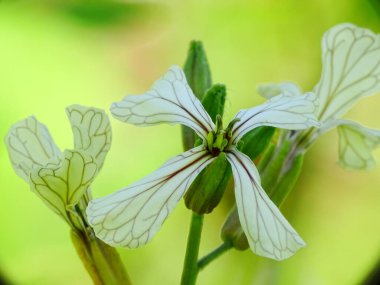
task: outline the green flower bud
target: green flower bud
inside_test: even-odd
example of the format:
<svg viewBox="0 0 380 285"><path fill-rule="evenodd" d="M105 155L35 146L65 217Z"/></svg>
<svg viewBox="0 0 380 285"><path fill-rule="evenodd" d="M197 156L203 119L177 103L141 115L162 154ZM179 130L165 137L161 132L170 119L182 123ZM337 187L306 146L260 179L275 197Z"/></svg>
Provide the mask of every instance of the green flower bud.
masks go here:
<svg viewBox="0 0 380 285"><path fill-rule="evenodd" d="M189 48L187 58L183 69L187 79L189 85L198 99L202 99L206 91L210 88L212 84L211 73L208 62L207 58L202 42L198 41L192 41Z"/></svg>
<svg viewBox="0 0 380 285"><path fill-rule="evenodd" d="M254 129L243 136L240 142L243 142L239 146L239 150L250 157L253 160L266 149L272 138L275 132L275 127L270 127L265 126L259 127Z"/></svg>
<svg viewBox="0 0 380 285"><path fill-rule="evenodd" d="M187 207L200 215L211 212L219 203L224 193L232 172L231 167L226 158L226 154L222 152L215 160L200 173L191 185L184 198Z"/></svg>
<svg viewBox="0 0 380 285"><path fill-rule="evenodd" d="M241 227L241 226L236 206L234 206L231 210L227 218L222 227L221 232L221 237L224 242L231 242L233 247L238 250L245 250L249 248L248 240L247 239Z"/></svg>
<svg viewBox="0 0 380 285"><path fill-rule="evenodd" d="M223 134L218 134L215 141L214 140L213 147L216 148L217 148L221 150L223 149L223 145L225 146L224 142L225 138L224 140Z"/></svg>
<svg viewBox="0 0 380 285"><path fill-rule="evenodd" d="M186 61L184 65L184 72L186 76L187 81L190 87L198 99L202 100L205 93L212 85L211 72L208 63L206 54L203 47L202 42L198 41L191 41ZM196 138L195 134L193 130L187 127L183 126L182 129L182 135L183 145L185 150L191 149L194 145Z"/></svg>
<svg viewBox="0 0 380 285"><path fill-rule="evenodd" d="M304 154L298 154L291 163L291 166L287 165L283 165L290 168L282 175L280 177L274 188L271 193L271 198L274 203L278 206L280 206L290 192L294 187L297 181L302 170Z"/></svg>
<svg viewBox="0 0 380 285"><path fill-rule="evenodd" d="M224 108L226 97L226 86L222 84L215 84L209 89L207 91L204 96L202 100L202 104L210 116L214 123L216 123L216 119L218 114L222 119L224 112Z"/></svg>
<svg viewBox="0 0 380 285"><path fill-rule="evenodd" d="M259 168L261 177L261 184L270 197L275 185L279 178L282 174L281 171L288 156L291 148L291 142L287 140L283 143L278 152L270 155L270 160L265 168ZM268 152L265 156L270 154Z"/></svg>

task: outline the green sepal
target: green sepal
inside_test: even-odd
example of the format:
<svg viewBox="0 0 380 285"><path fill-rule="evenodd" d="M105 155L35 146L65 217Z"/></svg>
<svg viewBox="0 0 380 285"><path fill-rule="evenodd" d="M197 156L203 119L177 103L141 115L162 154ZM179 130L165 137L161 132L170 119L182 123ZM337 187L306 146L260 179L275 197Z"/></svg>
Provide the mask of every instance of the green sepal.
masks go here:
<svg viewBox="0 0 380 285"><path fill-rule="evenodd" d="M276 182L280 178L282 168L283 168L291 147L291 142L287 140L283 144L280 148L277 153L273 153L270 160L268 164L264 169L259 169L263 171L260 173L261 179L261 184L264 189L268 194L270 196L274 188Z"/></svg>
<svg viewBox="0 0 380 285"><path fill-rule="evenodd" d="M184 65L184 71L188 83L195 95L201 101L205 93L212 85L211 73L204 48L201 41L192 41L189 48L187 58ZM182 126L182 136L183 146L185 150L193 148L196 137L195 132L190 128Z"/></svg>
<svg viewBox="0 0 380 285"><path fill-rule="evenodd" d="M245 250L249 248L249 246L247 238L242 229L238 215L236 204L231 210L227 217L227 218L224 223L221 230L221 237L224 242L231 242L233 247L238 250Z"/></svg>
<svg viewBox="0 0 380 285"><path fill-rule="evenodd" d="M197 214L201 215L212 212L212 211L219 203L223 195L232 172L231 167L226 158L225 153L221 152L218 157L199 174L191 185L184 198L186 206Z"/></svg>
<svg viewBox="0 0 380 285"><path fill-rule="evenodd" d="M259 171L259 173L263 173L266 168L269 164L272 158L272 154L273 155L276 148L277 147L273 144L270 144L266 151L265 151L260 159L259 163L258 163L257 167Z"/></svg>
<svg viewBox="0 0 380 285"><path fill-rule="evenodd" d="M287 195L291 192L295 185L300 175L303 166L304 154L298 154L291 163L291 165L287 171L283 174L281 176L271 193L270 199L278 206L281 206L282 202L286 199Z"/></svg>
<svg viewBox="0 0 380 285"><path fill-rule="evenodd" d="M241 142L238 146L238 149L242 152L247 155L253 160L259 156L267 147L271 140L274 134L276 129L273 127L264 126L256 128L244 135L240 141Z"/></svg>
<svg viewBox="0 0 380 285"><path fill-rule="evenodd" d="M216 123L216 119L218 114L222 119L224 112L224 108L226 97L226 86L222 84L215 84L209 89L208 89L203 98L201 102L205 109L207 111L214 123Z"/></svg>
<svg viewBox="0 0 380 285"><path fill-rule="evenodd" d="M203 140L199 137L195 140L194 147L195 147L199 146L203 144Z"/></svg>

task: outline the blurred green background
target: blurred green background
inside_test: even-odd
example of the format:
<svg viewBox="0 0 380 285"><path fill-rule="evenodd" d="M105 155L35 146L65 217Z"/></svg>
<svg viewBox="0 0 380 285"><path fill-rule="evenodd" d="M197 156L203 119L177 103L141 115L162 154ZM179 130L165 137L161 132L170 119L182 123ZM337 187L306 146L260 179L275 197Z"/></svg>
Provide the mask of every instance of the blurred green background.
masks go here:
<svg viewBox="0 0 380 285"><path fill-rule="evenodd" d="M241 1L223 0L110 2L106 1L4 1L0 2L0 136L4 137L11 124L32 114L47 125L57 143L62 149L72 147L72 136L64 108L73 103L96 106L108 110L110 104L125 95L142 93L173 64L183 65L190 39L203 40L213 73L213 81L224 83L228 86L228 100L225 118L229 120L240 109L249 107L264 101L255 92L256 85L261 82L291 80L298 82L309 91L320 78L320 41L322 33L337 23L350 22L380 32L380 14L375 8L380 6L379 1L347 0L280 1L274 0ZM308 245L287 261L276 262L254 256L251 252L230 251L199 274L199 284L358 284L380 257L380 166L369 172L344 171L337 164L337 132L333 131L325 135L309 152L301 179L283 207L283 212ZM92 284L69 241L69 228L43 204L15 174L8 159L4 144L0 144L0 272L14 284ZM165 126L139 128L111 119L113 127L113 144L101 173L93 185L93 192L96 197L110 193L148 174L168 159L182 151L179 127ZM181 202L150 244L135 250L119 249L134 284L179 284L190 214ZM219 229L233 198L232 192L228 194L212 215L206 216L201 251L201 256L219 244ZM362 100L347 116L368 126L380 129L380 95ZM380 162L380 151L375 155Z"/></svg>

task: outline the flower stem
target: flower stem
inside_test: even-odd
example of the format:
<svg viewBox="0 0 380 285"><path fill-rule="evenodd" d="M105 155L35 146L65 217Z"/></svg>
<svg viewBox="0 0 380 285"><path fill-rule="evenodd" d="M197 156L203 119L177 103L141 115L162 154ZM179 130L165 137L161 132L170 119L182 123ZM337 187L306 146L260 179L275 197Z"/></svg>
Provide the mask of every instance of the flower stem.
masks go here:
<svg viewBox="0 0 380 285"><path fill-rule="evenodd" d="M81 260L92 279L95 285L130 285L131 283L121 260L115 248L112 248L95 237L91 231L90 235L84 231L77 231L71 230L71 237L76 250Z"/></svg>
<svg viewBox="0 0 380 285"><path fill-rule="evenodd" d="M186 252L181 281L181 285L192 285L196 284L196 281L198 273L198 267L197 262L198 256L201 237L202 228L203 224L203 215L199 215L195 213L192 214L190 229L188 237Z"/></svg>
<svg viewBox="0 0 380 285"><path fill-rule="evenodd" d="M230 249L234 247L233 246L232 242L228 241L223 242L223 243L208 254L203 257L197 262L198 270L201 270L221 255L226 252Z"/></svg>

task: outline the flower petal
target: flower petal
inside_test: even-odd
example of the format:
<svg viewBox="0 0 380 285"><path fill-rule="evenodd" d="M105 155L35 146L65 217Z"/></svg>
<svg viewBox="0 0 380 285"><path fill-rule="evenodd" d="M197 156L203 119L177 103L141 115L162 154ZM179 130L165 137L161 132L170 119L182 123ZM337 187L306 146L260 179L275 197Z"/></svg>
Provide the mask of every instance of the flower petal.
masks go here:
<svg viewBox="0 0 380 285"><path fill-rule="evenodd" d="M280 83L272 83L260 84L257 88L257 92L263 97L267 99L270 99L278 95L283 94L289 95L292 96L300 96L302 95L302 91L300 87L296 84L291 82L284 82Z"/></svg>
<svg viewBox="0 0 380 285"><path fill-rule="evenodd" d="M43 166L54 157L58 157L62 154L54 142L46 126L40 123L34 116L31 116L21 121L20 121L12 126L5 137L5 141L11 162L16 173L16 174L29 183L29 176L33 166Z"/></svg>
<svg viewBox="0 0 380 285"><path fill-rule="evenodd" d="M279 128L294 130L305 129L312 126L319 126L314 113L317 107L317 99L314 93L307 93L301 96L295 96L285 94L274 97L263 104L253 108L239 111L235 118L240 120L234 125L232 132L233 143L236 144L244 134L257 127L262 126L271 126Z"/></svg>
<svg viewBox="0 0 380 285"><path fill-rule="evenodd" d="M111 140L112 136L111 127L108 117L104 111L100 109L92 107L87 107L79 105L72 105L66 108L66 112L71 124L74 136L74 143L75 149L82 150L91 155L95 158L98 165L99 170L102 166L111 145Z"/></svg>
<svg viewBox="0 0 380 285"><path fill-rule="evenodd" d="M338 130L339 136L339 163L344 167L356 169L370 169L376 164L371 151L380 146L380 131L366 128L354 122L345 120L339 120Z"/></svg>
<svg viewBox="0 0 380 285"><path fill-rule="evenodd" d="M108 196L90 201L89 205L86 211L90 225L92 226L98 238L113 246L122 246L134 248L147 243L159 229L169 214L180 200L183 196L195 178L214 158L205 150L203 146L199 146L184 153L168 161L160 168L151 174L127 187L120 190Z"/></svg>
<svg viewBox="0 0 380 285"><path fill-rule="evenodd" d="M357 101L363 97L371 95L380 90L380 36L366 29L359 28L351 24L340 24L332 28L325 33L322 40L322 74L319 82L314 89L320 100L318 115L321 121L325 121L331 118L341 117Z"/></svg>
<svg viewBox="0 0 380 285"><path fill-rule="evenodd" d="M205 140L208 133L214 130L215 126L211 119L203 107L200 101L195 97L186 80L185 75L179 66L172 66L166 74L160 79L154 83L152 89L141 95L130 95L125 97L122 101L112 104L111 111L114 117L122 121L141 126L148 126L162 123L177 124L183 124L193 129L200 136Z"/></svg>
<svg viewBox="0 0 380 285"><path fill-rule="evenodd" d="M69 223L70 223L67 213L67 211L74 207L85 193L97 174L97 165L94 158L90 155L82 151L76 150L65 150L60 160L51 162L43 166L35 167L31 170L30 181L31 189L55 212L62 217Z"/></svg>
<svg viewBox="0 0 380 285"><path fill-rule="evenodd" d="M235 183L235 193L238 212L242 228L246 235L252 251L258 255L278 260L282 260L291 256L299 249L305 246L304 242L273 203L262 188L260 184L259 175L256 168L248 157L235 149L227 154L227 158L231 164Z"/></svg>

